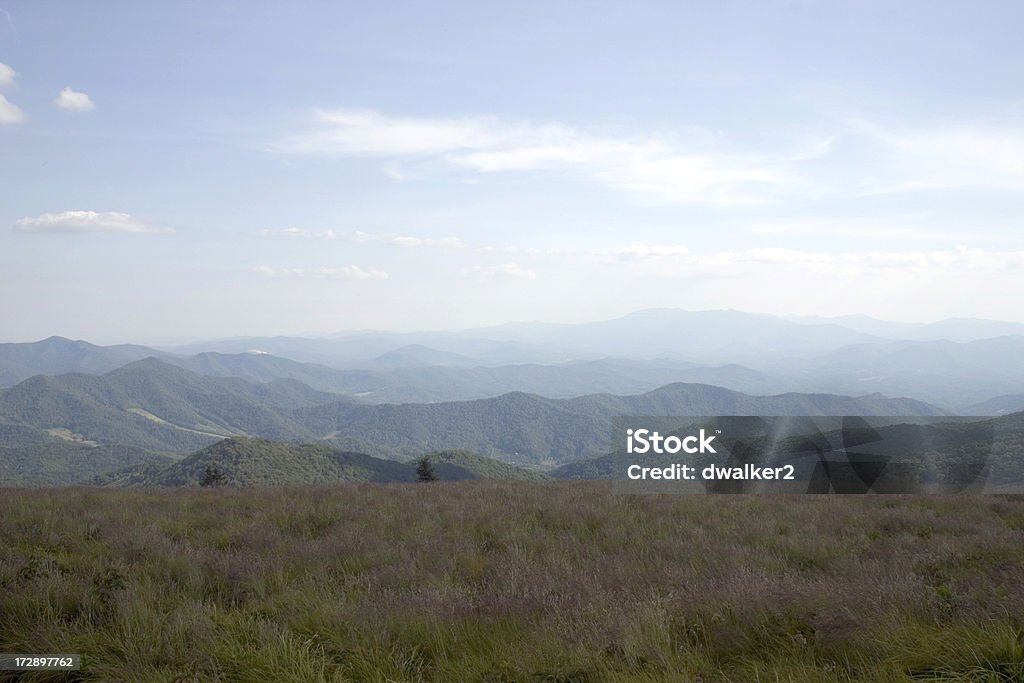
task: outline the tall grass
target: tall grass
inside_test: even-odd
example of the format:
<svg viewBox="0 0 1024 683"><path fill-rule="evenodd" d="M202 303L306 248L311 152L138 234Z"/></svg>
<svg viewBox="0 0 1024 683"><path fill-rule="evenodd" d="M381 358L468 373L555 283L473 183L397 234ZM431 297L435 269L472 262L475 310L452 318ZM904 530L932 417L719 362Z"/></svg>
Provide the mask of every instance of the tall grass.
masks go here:
<svg viewBox="0 0 1024 683"><path fill-rule="evenodd" d="M348 485L304 488L147 491L82 489L0 490L0 652L80 652L85 663L79 674L29 674L18 680L247 681L1024 681L1024 500L992 497L617 497L599 483L464 482L402 485Z"/></svg>

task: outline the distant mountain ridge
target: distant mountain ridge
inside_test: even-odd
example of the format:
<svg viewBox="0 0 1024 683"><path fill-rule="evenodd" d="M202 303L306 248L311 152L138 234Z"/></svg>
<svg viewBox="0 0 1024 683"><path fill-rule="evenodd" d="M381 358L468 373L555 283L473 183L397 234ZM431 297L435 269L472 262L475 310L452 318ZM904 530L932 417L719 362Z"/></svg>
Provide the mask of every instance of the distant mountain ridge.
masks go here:
<svg viewBox="0 0 1024 683"><path fill-rule="evenodd" d="M761 367L768 375L785 377L803 391L821 390L855 394L872 391L880 391L889 395L909 395L955 409L1000 395L1019 392L1024 383L1024 335L1011 335L967 342L937 341L902 341L849 346L820 356L766 363Z"/></svg>
<svg viewBox="0 0 1024 683"><path fill-rule="evenodd" d="M485 398L518 391L554 398L566 398L594 393L639 393L676 381L716 384L751 393L768 393L779 388L780 382L761 373L735 365L719 368L703 367L671 359L644 361L606 359L549 365L530 364L493 367L413 366L388 369L336 369L321 365L297 362L268 354L224 354L210 352L188 357L167 357L166 362L209 376L235 377L262 383L277 378L296 379L320 391L349 395L363 402L380 403L436 402Z"/></svg>
<svg viewBox="0 0 1024 683"><path fill-rule="evenodd" d="M74 372L99 374L113 370L128 363L150 357L159 357L167 354L145 346L131 345L100 346L84 341L55 336L37 342L27 343L0 343L0 387L11 386L36 375L56 375Z"/></svg>
<svg viewBox="0 0 1024 683"><path fill-rule="evenodd" d="M824 324L829 323L841 325L852 330L894 340L934 341L943 340L958 342L966 342L995 337L1024 334L1024 323L1019 323L973 318L952 318L930 323L909 323L881 320L862 315L847 315L832 317L810 316L790 318L797 322Z"/></svg>
<svg viewBox="0 0 1024 683"><path fill-rule="evenodd" d="M1024 394L1017 394L1015 395L1003 395L972 405L964 406L961 412L965 415L998 416L1024 411Z"/></svg>
<svg viewBox="0 0 1024 683"><path fill-rule="evenodd" d="M674 384L643 394L628 396L599 394L569 399L550 399L527 393L510 393L494 398L430 404L357 404L286 379L257 384L238 379L207 377L152 358L98 376L78 374L33 378L0 393L0 433L8 432L24 449L55 442L57 432L82 443L90 440L101 446L129 446L155 453L189 453L227 437L248 436L291 442L324 442L344 450L366 452L401 460L438 450L465 449L512 464L552 465L587 456L604 448L611 419L617 415L736 414L882 414L929 415L942 413L935 407L908 399L888 399L879 395L854 398L822 394L786 394L762 398L707 385Z"/></svg>
<svg viewBox="0 0 1024 683"><path fill-rule="evenodd" d="M31 344L0 344L0 386L11 386L32 376L71 373L99 374L150 356L203 374L264 382L280 379L295 379L319 391L348 395L359 401L374 403L437 402L493 397L516 390L561 399L593 393L636 394L673 382L705 383L751 394L769 395L787 391L909 396L956 411L1002 395L1019 394L1024 378L1020 323L956 318L929 324L894 323L861 316L789 319L731 311L695 311L652 309L605 321L579 324L519 323L454 332L399 333L363 331L315 339L292 337L257 337L216 340L167 349L127 345L105 347L55 337Z"/></svg>

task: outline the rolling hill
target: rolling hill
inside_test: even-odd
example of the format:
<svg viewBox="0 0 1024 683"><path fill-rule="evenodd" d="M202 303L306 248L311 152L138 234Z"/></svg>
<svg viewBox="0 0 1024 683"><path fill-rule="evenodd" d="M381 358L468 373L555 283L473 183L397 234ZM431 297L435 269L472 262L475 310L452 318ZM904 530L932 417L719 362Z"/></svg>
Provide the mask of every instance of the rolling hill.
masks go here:
<svg viewBox="0 0 1024 683"><path fill-rule="evenodd" d="M453 450L434 451L424 455L430 459L435 473L440 480L458 481L476 479L507 480L542 481L550 479L547 475L537 470L530 470L518 467L465 450L457 449ZM418 460L414 460L409 463L415 467Z"/></svg>
<svg viewBox="0 0 1024 683"><path fill-rule="evenodd" d="M411 457L430 450L463 448L510 463L546 467L580 459L602 452L607 446L613 417L632 415L941 415L941 410L911 399L889 399L877 394L855 398L824 394L785 394L774 396L752 396L712 386L693 384L672 384L641 395L627 396L601 394L569 399L550 399L523 393L512 393L489 399L431 404L372 405L330 404L291 411L292 419L326 439L346 437L393 449L396 457Z"/></svg>
<svg viewBox="0 0 1024 683"><path fill-rule="evenodd" d="M519 392L486 399L428 404L358 404L308 387L292 379L257 384L234 378L208 377L149 358L99 376L75 374L33 378L0 393L0 433L8 434L5 444L16 449L32 449L58 439L101 446L133 447L147 452L188 454L231 436L251 436L287 442L324 442L334 447L403 461L436 450L466 449L505 462L535 467L558 465L604 451L612 417L626 415L808 414L921 415L941 414L937 408L916 401L872 395L855 398L823 394L783 394L775 396L752 396L716 387L697 384L673 384L639 395L597 394L568 399L551 399Z"/></svg>
<svg viewBox="0 0 1024 683"><path fill-rule="evenodd" d="M150 451L133 446L119 445L95 445L91 443L78 443L55 437L40 439L34 443L0 447L0 486L46 487L88 483L110 472L119 470L142 471L152 467L161 467L173 463L176 458L170 455Z"/></svg>
<svg viewBox="0 0 1024 683"><path fill-rule="evenodd" d="M164 468L148 472L130 482L134 486L158 487L199 486L209 467L216 468L224 477L220 484L234 486L258 486L316 484L362 481L385 482L409 482L417 480L415 469L407 464L372 457L365 454L341 451L322 444L285 444L254 438L235 437L222 440Z"/></svg>
<svg viewBox="0 0 1024 683"><path fill-rule="evenodd" d="M309 485L345 482L401 483L417 481L416 464L376 458L362 453L340 450L324 444L290 444L249 437L232 437L218 442L175 462L145 463L143 467L128 467L94 479L94 483L110 486L155 487L198 486L202 485L241 486ZM446 451L427 454L440 481L457 481L475 479L506 479L539 481L547 478L541 473L524 470L465 451ZM215 483L207 478L211 471L219 474Z"/></svg>
<svg viewBox="0 0 1024 683"><path fill-rule="evenodd" d="M63 429L98 443L128 445L150 450L189 452L226 436L254 434L283 440L300 439L308 436L305 431L291 422L284 410L338 401L339 397L318 392L294 380L278 380L258 385L238 379L205 377L154 359L145 359L102 375L67 374L55 377L34 377L0 393L0 423L44 430Z"/></svg>
<svg viewBox="0 0 1024 683"><path fill-rule="evenodd" d="M144 346L129 345L99 346L83 341L54 336L41 341L29 343L0 343L0 387L9 387L36 375L56 375L70 373L100 374L144 358L167 355Z"/></svg>

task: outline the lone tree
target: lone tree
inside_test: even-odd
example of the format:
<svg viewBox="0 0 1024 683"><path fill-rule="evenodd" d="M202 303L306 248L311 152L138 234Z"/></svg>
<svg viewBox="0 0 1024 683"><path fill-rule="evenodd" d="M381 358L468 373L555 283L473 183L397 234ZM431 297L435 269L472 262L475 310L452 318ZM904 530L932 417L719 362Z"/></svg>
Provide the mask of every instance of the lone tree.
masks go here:
<svg viewBox="0 0 1024 683"><path fill-rule="evenodd" d="M200 481L200 485L204 487L215 487L223 485L226 480L226 475L220 467L214 464L207 464L204 474Z"/></svg>
<svg viewBox="0 0 1024 683"><path fill-rule="evenodd" d="M429 482L436 481L438 478L434 470L429 456L424 456L418 460L416 469L419 482Z"/></svg>

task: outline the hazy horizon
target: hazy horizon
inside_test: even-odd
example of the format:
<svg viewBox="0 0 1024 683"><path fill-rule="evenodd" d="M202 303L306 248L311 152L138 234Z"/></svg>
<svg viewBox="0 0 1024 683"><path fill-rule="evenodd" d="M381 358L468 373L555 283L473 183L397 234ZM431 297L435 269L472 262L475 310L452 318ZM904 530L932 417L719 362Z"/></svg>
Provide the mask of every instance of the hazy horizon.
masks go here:
<svg viewBox="0 0 1024 683"><path fill-rule="evenodd" d="M54 332L41 337L20 339L0 338L0 343L33 343L56 337L102 345L132 344L152 346L156 348L170 348L203 342L211 342L220 340L276 337L322 339L369 334L387 334L406 335L444 333L463 335L478 333L485 338L488 331L509 327L537 325L571 326L605 322L656 311L675 311L687 313L712 313L727 312L755 316L764 316L780 320L804 324L833 324L846 327L854 331L857 326L844 325L844 319L859 318L883 324L917 326L924 326L951 322L1000 323L1024 325L1024 320L1001 320L956 316L940 319L918 320L896 320L876 318L860 314L825 316L781 315L760 313L735 309L690 309L663 307L639 309L608 318L596 318L568 321L522 320L511 320L491 325L460 327L412 328L359 328L324 330L301 330L289 333L273 332L266 334L248 334L242 333L224 336L198 335L194 336L120 337L103 336L94 338L80 337Z"/></svg>
<svg viewBox="0 0 1024 683"><path fill-rule="evenodd" d="M570 323L609 319L647 308L726 309L785 316L864 314L884 320L923 322L958 317L1024 321L1013 291L1024 291L1024 165L1022 4L996 1L981 9L953 2L721 3L442 5L188 2L165 6L0 2L0 338L25 342L57 335L100 342L336 333L357 328L403 331L463 329L527 320Z"/></svg>

